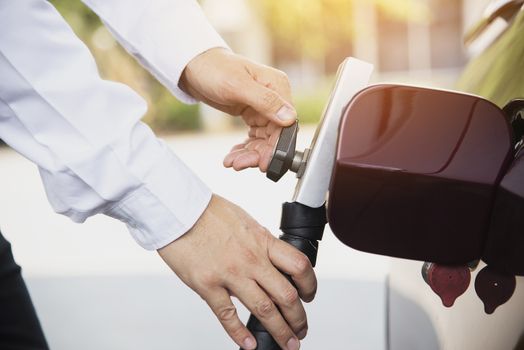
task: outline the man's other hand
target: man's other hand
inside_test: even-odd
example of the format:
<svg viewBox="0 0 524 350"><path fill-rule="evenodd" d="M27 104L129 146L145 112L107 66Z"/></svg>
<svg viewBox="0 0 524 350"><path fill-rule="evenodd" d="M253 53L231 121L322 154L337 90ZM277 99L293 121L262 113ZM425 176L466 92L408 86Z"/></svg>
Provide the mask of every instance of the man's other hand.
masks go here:
<svg viewBox="0 0 524 350"><path fill-rule="evenodd" d="M175 241L158 251L161 257L181 279L207 302L228 334L237 344L245 349L256 349L255 339L238 317L236 309L231 300L231 296L238 298L262 323L275 339L282 349L295 350L299 349L299 339L303 339L307 332L307 319L301 299L309 303L315 296L317 284L315 274L308 258L289 244L275 238L264 228L239 207L218 196L214 195L208 207L192 229ZM280 271L291 276L297 289L286 279Z"/></svg>
<svg viewBox="0 0 524 350"><path fill-rule="evenodd" d="M238 171L250 167L257 167L263 172L267 171L268 166L282 127L292 125L298 116L292 104L290 83L285 73L270 67L255 63L226 49L214 48L201 54L192 60L187 66L180 80L180 87L197 99L215 108L234 116L241 116L244 121L249 128L247 140L233 147L224 160L224 166L233 168Z"/></svg>

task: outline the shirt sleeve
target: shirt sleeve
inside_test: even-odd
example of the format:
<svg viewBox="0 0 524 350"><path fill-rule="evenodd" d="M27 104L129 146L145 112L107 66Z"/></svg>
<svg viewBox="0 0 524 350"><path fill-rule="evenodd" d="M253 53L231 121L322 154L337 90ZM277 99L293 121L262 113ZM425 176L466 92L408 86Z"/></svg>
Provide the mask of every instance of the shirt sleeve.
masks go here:
<svg viewBox="0 0 524 350"><path fill-rule="evenodd" d="M7 1L0 0L0 98L0 138L16 150L38 165L48 198L55 211L66 215L78 223L97 213L103 213L126 223L134 239L146 249L158 249L173 241L192 227L209 203L211 192L140 119L147 109L145 101L127 86L101 79L94 60L87 48L75 35L53 6L45 0L27 0Z"/></svg>
<svg viewBox="0 0 524 350"><path fill-rule="evenodd" d="M196 102L192 97L181 90L178 85L182 73L189 61L201 53L215 47L227 48L227 44L209 23L198 3L193 0L81 0L99 16L106 26L127 51L131 54L180 100L187 103Z"/></svg>

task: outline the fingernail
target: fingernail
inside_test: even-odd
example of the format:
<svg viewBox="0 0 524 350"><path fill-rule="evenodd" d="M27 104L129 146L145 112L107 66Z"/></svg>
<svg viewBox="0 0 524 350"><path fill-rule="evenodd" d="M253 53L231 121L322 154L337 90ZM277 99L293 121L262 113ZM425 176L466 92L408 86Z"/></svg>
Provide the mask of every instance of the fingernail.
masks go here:
<svg viewBox="0 0 524 350"><path fill-rule="evenodd" d="M255 348L256 344L255 340L252 338L250 337L246 337L243 343L243 347L246 349L250 350Z"/></svg>
<svg viewBox="0 0 524 350"><path fill-rule="evenodd" d="M302 330L298 332L297 337L300 339L304 339L307 334L307 328L306 328L302 329Z"/></svg>
<svg viewBox="0 0 524 350"><path fill-rule="evenodd" d="M289 339L286 345L287 346L287 350L298 350L300 348L300 344L298 340L296 338L293 338Z"/></svg>
<svg viewBox="0 0 524 350"><path fill-rule="evenodd" d="M290 107L286 105L285 105L280 108L280 109L276 114L277 118L283 121L295 120L296 118L296 114L295 110Z"/></svg>

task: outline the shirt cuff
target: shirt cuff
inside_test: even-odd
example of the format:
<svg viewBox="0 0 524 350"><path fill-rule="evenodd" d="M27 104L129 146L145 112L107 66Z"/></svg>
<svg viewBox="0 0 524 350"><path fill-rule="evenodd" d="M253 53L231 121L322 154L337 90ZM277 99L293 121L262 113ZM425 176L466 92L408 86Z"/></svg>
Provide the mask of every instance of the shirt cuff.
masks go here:
<svg viewBox="0 0 524 350"><path fill-rule="evenodd" d="M105 214L122 221L126 224L131 234L138 244L148 250L157 250L169 244L191 229L207 207L212 195L210 189L181 161L164 145L165 154L149 172L144 180L144 184L116 204L106 210Z"/></svg>

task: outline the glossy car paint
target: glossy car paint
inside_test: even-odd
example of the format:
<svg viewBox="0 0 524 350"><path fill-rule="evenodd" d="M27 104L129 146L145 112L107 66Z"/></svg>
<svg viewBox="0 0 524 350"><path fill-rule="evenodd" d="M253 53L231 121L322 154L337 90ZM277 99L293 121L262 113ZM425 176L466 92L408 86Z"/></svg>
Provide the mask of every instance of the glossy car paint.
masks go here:
<svg viewBox="0 0 524 350"><path fill-rule="evenodd" d="M452 92L396 85L376 85L363 90L349 104L345 111L340 127L335 163L330 189L328 212L329 223L336 236L345 244L359 250L389 256L448 264L464 263L481 257L497 186L508 165L512 151L512 137L508 123L502 111L490 102L475 96Z"/></svg>
<svg viewBox="0 0 524 350"><path fill-rule="evenodd" d="M489 230L483 258L489 265L507 273L524 276L524 149L521 149L502 180L499 188L497 192L492 218Z"/></svg>

